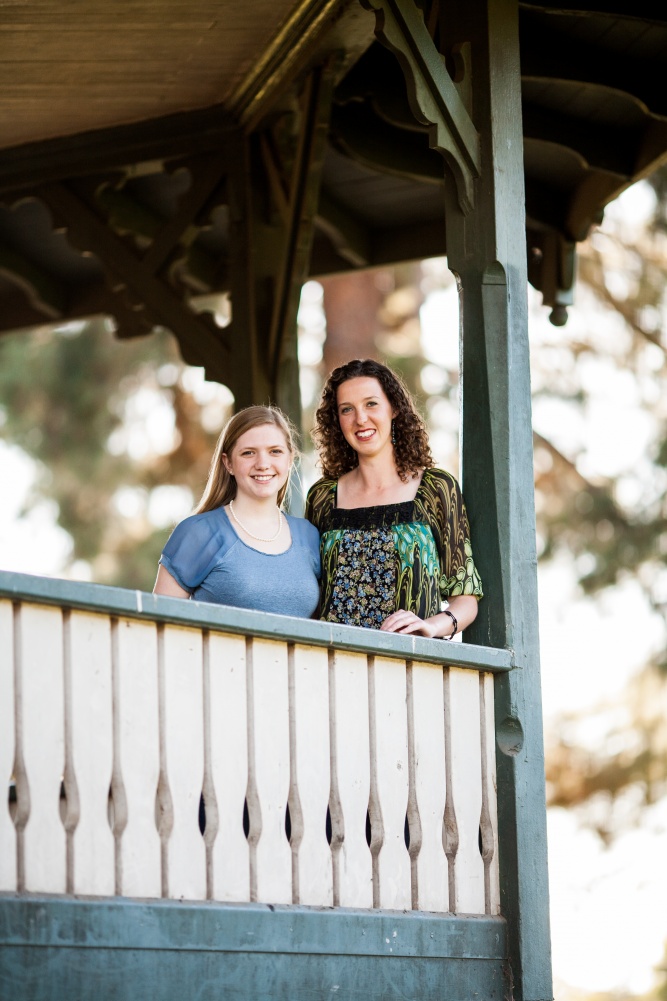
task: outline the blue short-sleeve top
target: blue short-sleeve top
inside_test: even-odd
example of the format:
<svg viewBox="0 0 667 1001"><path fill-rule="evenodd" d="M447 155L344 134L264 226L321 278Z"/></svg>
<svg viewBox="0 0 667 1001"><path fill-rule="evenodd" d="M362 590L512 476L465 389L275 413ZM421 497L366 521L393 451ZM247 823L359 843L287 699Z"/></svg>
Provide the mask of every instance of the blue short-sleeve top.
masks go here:
<svg viewBox="0 0 667 1001"><path fill-rule="evenodd" d="M307 520L286 515L292 541L288 549L278 554L266 554L250 546L237 535L224 508L220 507L210 511L190 516L175 528L162 553L160 562L182 588L188 591L195 600L300 617L312 617L318 607L320 568L319 533Z"/></svg>

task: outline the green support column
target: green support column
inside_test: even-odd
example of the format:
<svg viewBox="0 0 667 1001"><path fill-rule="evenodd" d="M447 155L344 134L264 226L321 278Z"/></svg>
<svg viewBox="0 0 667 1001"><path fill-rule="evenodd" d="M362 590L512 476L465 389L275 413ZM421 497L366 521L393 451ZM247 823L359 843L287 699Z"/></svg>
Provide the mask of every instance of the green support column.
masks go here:
<svg viewBox="0 0 667 1001"><path fill-rule="evenodd" d="M471 519L477 561L482 570L486 596L478 618L466 637L473 642L513 649L517 668L496 681L497 758L502 912L507 919L513 997L522 1001L549 1001L552 997L548 897L545 791L540 681L529 363L523 157L517 0L449 0L443 11L442 35L454 56L470 42L471 114L481 137L482 177L474 182L472 208L464 215L453 181L447 185L447 245L449 265L459 279L462 323L462 480Z"/></svg>

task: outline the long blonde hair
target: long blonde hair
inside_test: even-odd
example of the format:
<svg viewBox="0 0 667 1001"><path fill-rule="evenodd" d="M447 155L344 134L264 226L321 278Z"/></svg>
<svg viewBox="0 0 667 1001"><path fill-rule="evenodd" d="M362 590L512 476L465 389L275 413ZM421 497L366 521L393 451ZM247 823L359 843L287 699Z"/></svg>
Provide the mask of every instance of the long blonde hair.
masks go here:
<svg viewBox="0 0 667 1001"><path fill-rule="evenodd" d="M240 437L249 430L266 425L273 425L281 431L293 460L297 457L295 442L296 433L288 418L277 407L256 405L246 408L238 412L227 422L218 439L211 462L208 479L201 498L194 511L195 514L203 513L225 505L236 498L237 486L234 476L226 469L222 455L230 456ZM282 506L289 487L289 476L286 482L281 488L277 498L278 506Z"/></svg>

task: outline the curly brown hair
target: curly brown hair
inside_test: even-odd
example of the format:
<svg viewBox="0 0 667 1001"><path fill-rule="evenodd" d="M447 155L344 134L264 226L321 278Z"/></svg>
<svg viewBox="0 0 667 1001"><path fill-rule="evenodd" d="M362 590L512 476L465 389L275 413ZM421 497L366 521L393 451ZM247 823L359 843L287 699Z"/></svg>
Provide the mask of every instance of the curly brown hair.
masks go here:
<svg viewBox="0 0 667 1001"><path fill-rule="evenodd" d="M371 359L355 359L333 370L323 388L312 434L320 459L323 475L327 478L337 479L358 465L358 455L345 438L341 430L338 416L337 390L345 382L356 377L371 377L377 380L395 412L393 423L394 457L400 478L406 482L422 469L433 467L433 462L424 421L420 416L406 387L398 375L381 363Z"/></svg>

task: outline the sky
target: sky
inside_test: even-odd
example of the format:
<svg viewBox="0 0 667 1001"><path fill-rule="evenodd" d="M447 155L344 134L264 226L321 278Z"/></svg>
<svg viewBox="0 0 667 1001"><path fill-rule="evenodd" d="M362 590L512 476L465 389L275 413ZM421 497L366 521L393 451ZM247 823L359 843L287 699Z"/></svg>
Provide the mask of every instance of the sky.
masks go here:
<svg viewBox="0 0 667 1001"><path fill-rule="evenodd" d="M606 848L573 811L550 810L548 820L554 977L557 1001L570 1001L585 992L618 991L642 993L650 988L667 939L667 867L664 862L667 828L667 799L646 810L639 825L631 825ZM596 711L602 702L622 699L627 682L662 641L662 629L646 607L639 588L628 583L596 600L584 598L577 590L575 566L564 557L539 569L542 682L546 732L563 712L590 712L590 739L594 742ZM624 374L605 369L603 361L588 374L591 403L583 423L551 400L535 404L534 426L566 451L576 448L588 474L614 475L641 462L651 429L643 402L618 385ZM60 575L69 553L69 537L55 525L55 507L45 501L26 515L21 512L34 476L33 464L19 449L0 442L0 569L44 575ZM438 381L438 365L457 368L457 295L454 283L430 293L421 311L424 352L434 363L428 378ZM636 185L609 210L612 224L639 225L652 206L646 186ZM533 352L557 352L560 332L551 326L537 295L530 293L530 333ZM316 365L324 336L320 294L311 282L304 302L312 335L303 342L304 360ZM580 292L570 314L568 334L596 323L591 300ZM442 427L434 435L434 453L451 451L457 424L446 415ZM624 336L621 330L605 329L606 340ZM619 609L632 628L619 629ZM534 378L543 378L538 367Z"/></svg>

